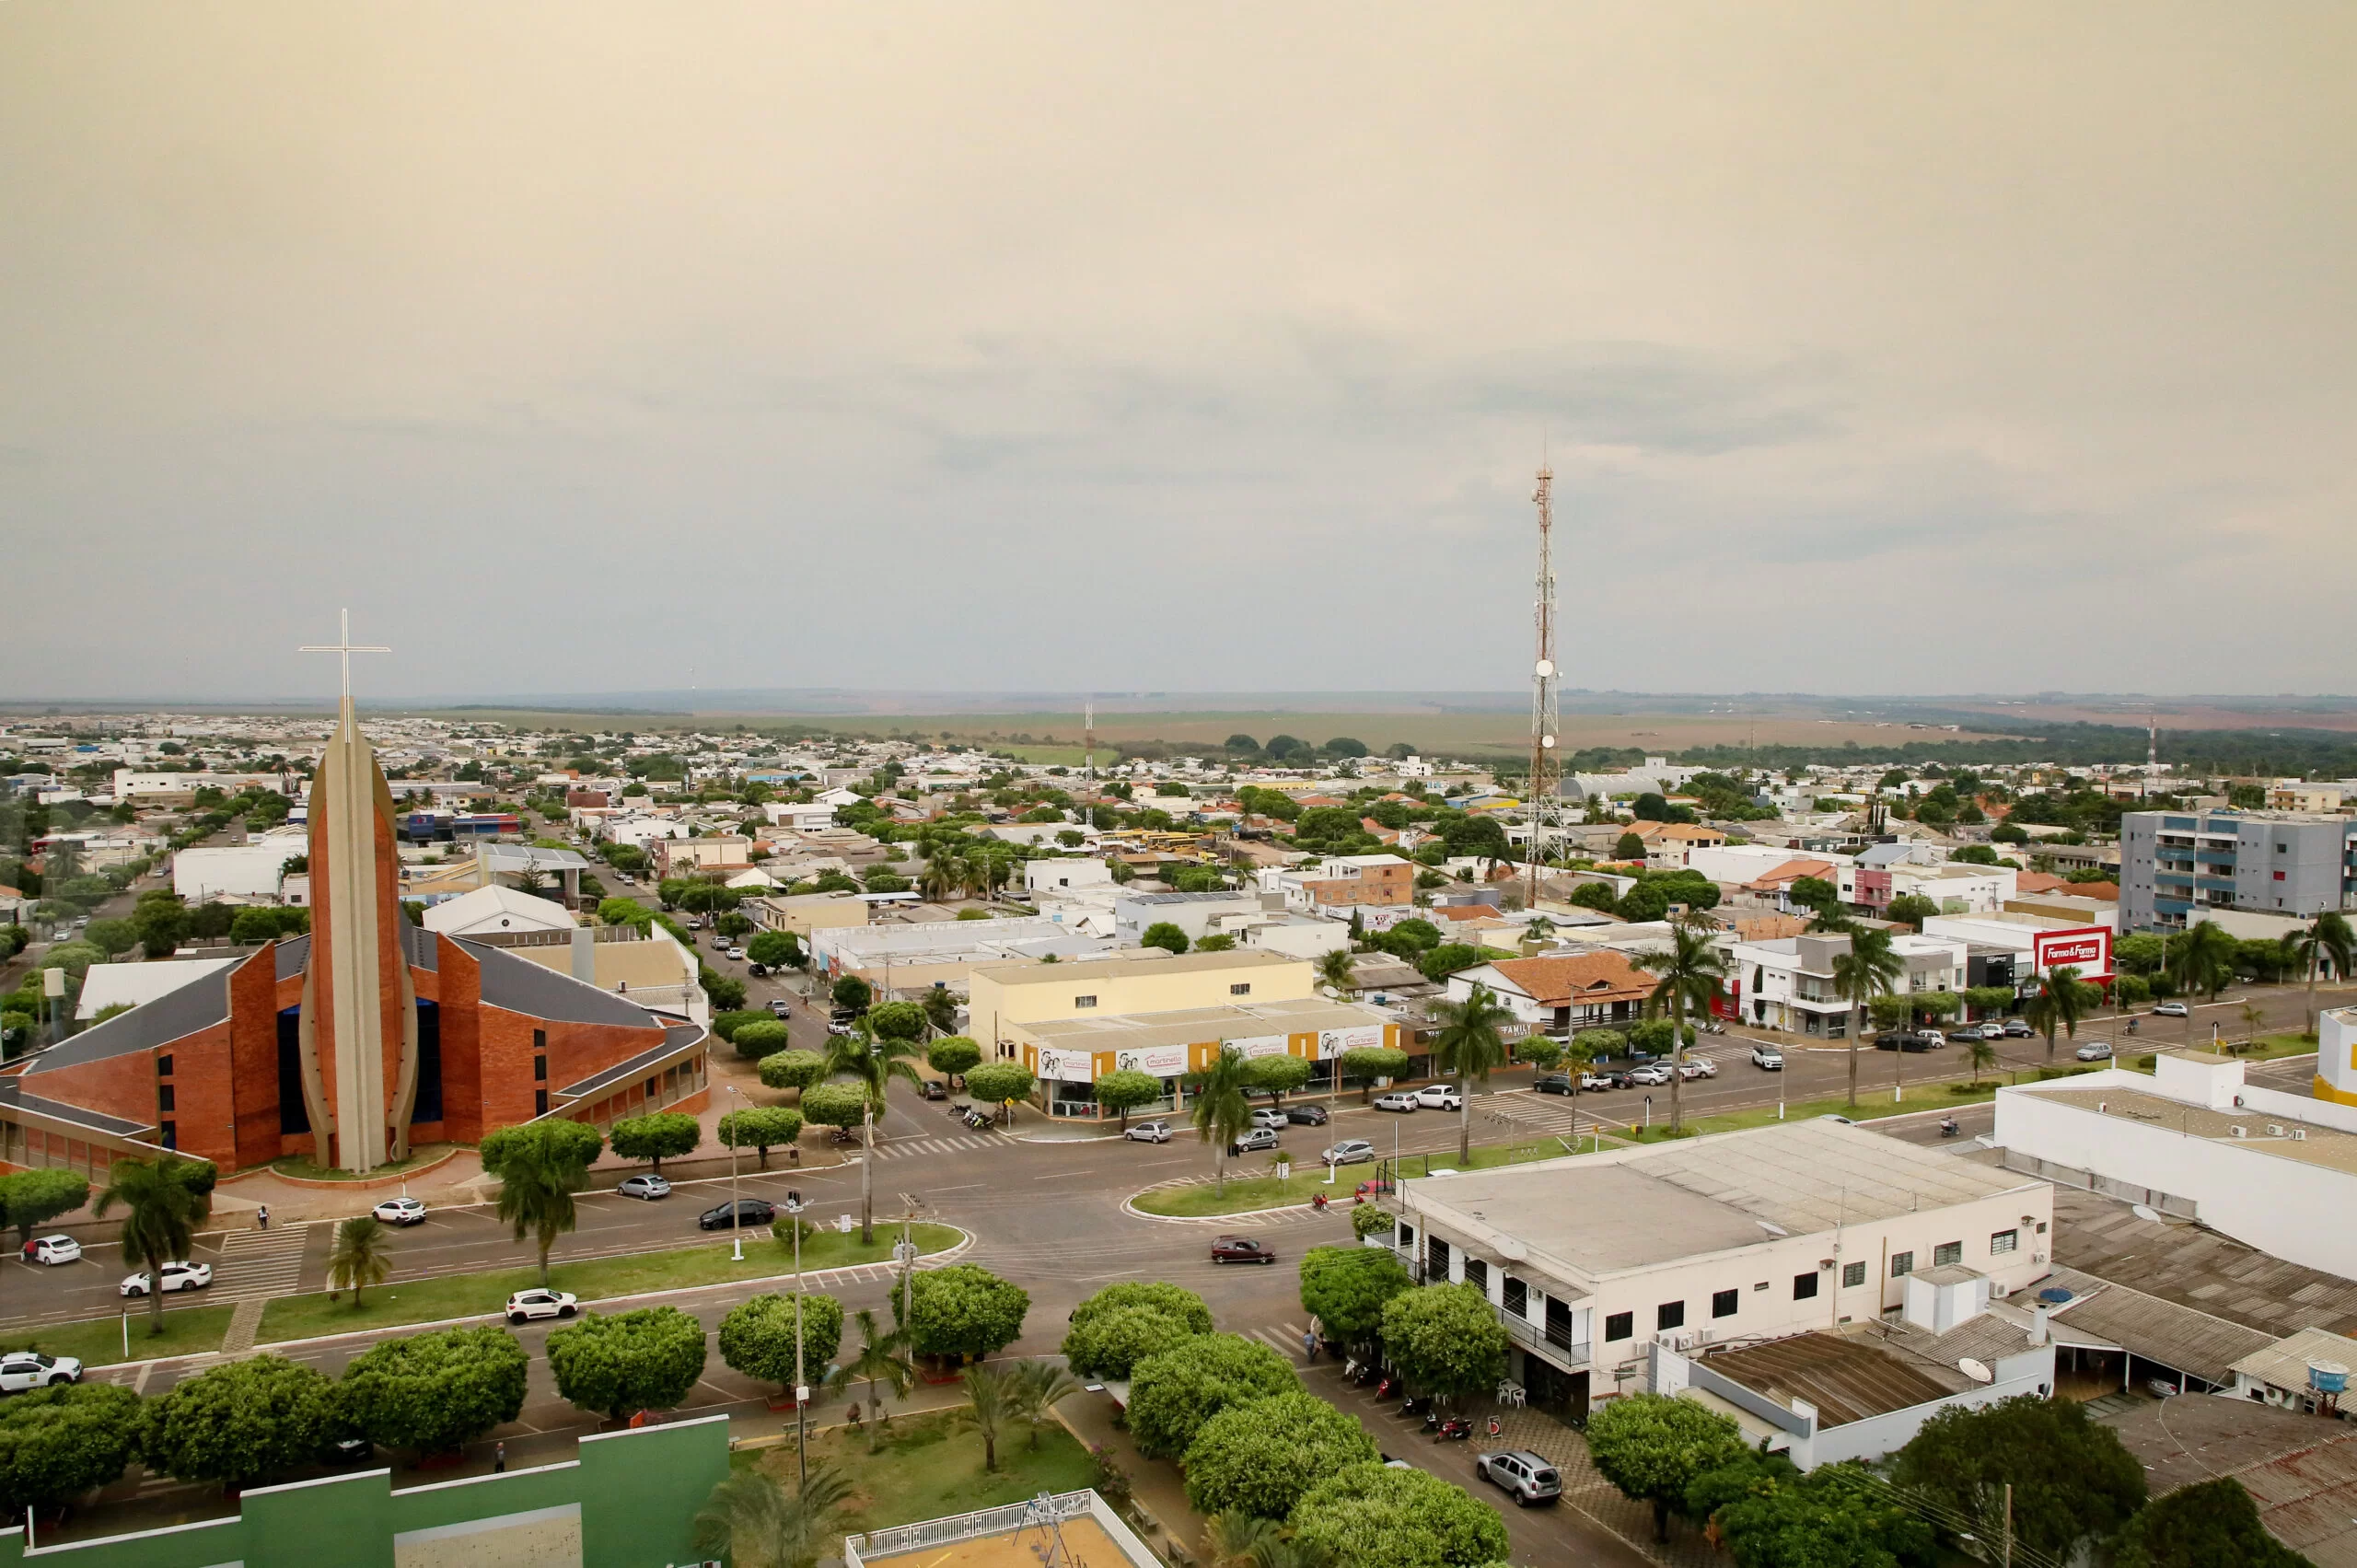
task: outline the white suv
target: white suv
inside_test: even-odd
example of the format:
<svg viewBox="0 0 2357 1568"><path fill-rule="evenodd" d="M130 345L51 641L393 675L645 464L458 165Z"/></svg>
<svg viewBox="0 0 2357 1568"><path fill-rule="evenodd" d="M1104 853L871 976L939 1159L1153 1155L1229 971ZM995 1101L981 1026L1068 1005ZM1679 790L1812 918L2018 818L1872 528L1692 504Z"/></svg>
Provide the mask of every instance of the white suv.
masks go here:
<svg viewBox="0 0 2357 1568"><path fill-rule="evenodd" d="M79 1382L83 1375L83 1364L72 1357L52 1357L36 1351L25 1350L0 1354L0 1391L16 1392Z"/></svg>
<svg viewBox="0 0 2357 1568"><path fill-rule="evenodd" d="M519 1325L529 1319L550 1318L571 1318L577 1310L577 1299L573 1294L540 1288L534 1288L514 1294L509 1297L505 1311L510 1325Z"/></svg>
<svg viewBox="0 0 2357 1568"><path fill-rule="evenodd" d="M1416 1098L1419 1103L1425 1108L1450 1110L1459 1109L1463 1104L1462 1096L1457 1086L1449 1084L1432 1084L1417 1091Z"/></svg>

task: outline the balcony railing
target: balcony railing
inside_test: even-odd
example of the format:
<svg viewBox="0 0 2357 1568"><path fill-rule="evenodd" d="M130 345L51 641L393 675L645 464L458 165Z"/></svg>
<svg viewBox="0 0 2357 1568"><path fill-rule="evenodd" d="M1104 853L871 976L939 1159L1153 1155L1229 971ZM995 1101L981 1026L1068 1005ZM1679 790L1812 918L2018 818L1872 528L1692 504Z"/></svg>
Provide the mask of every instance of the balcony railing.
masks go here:
<svg viewBox="0 0 2357 1568"><path fill-rule="evenodd" d="M1498 1316L1513 1342L1573 1369L1585 1365L1591 1357L1588 1342L1573 1341L1569 1330L1542 1326L1499 1307Z"/></svg>

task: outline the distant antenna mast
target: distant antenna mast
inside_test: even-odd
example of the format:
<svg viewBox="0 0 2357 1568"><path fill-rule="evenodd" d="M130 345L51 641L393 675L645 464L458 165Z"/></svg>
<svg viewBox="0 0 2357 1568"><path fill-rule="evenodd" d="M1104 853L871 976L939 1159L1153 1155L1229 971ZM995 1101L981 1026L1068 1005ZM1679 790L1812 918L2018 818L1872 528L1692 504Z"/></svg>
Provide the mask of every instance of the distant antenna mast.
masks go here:
<svg viewBox="0 0 2357 1568"><path fill-rule="evenodd" d="M1094 780L1093 698L1085 701L1084 718L1085 776Z"/></svg>
<svg viewBox="0 0 2357 1568"><path fill-rule="evenodd" d="M1538 518L1538 563L1535 613L1536 636L1529 788L1531 838L1528 850L1526 908L1535 908L1538 898L1538 872L1555 810L1553 802L1559 722L1558 673L1555 659L1556 585L1551 566L1551 470L1542 459L1533 497Z"/></svg>
<svg viewBox="0 0 2357 1568"><path fill-rule="evenodd" d="M2158 782L2159 767L2157 757L2157 703L2131 703L2121 704L2128 708L2143 707L2148 710L2148 754L2146 767L2147 794L2153 793L2153 786Z"/></svg>

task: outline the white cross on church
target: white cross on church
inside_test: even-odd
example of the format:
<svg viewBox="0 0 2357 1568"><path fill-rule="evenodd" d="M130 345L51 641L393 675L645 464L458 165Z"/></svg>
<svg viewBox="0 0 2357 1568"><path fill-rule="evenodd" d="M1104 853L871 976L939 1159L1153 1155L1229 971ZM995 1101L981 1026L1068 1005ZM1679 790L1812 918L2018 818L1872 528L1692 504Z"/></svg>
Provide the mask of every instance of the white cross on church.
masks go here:
<svg viewBox="0 0 2357 1568"><path fill-rule="evenodd" d="M347 699L351 696L350 655L356 653L391 653L390 647L378 645L354 645L350 644L349 610L341 610L340 644L333 645L306 645L297 649L301 652L335 654L341 656L342 674L342 695Z"/></svg>

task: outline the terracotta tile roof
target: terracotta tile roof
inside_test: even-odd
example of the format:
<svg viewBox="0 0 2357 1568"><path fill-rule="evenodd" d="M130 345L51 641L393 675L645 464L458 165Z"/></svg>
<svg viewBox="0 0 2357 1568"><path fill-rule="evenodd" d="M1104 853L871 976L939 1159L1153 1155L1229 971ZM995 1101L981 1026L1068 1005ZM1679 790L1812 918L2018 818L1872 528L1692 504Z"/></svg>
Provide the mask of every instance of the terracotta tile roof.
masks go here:
<svg viewBox="0 0 2357 1568"><path fill-rule="evenodd" d="M2067 887L2066 879L2057 875L2025 870L2016 874L2016 892L2021 895L2043 894L2061 890Z"/></svg>
<svg viewBox="0 0 2357 1568"><path fill-rule="evenodd" d="M1556 1006L1638 1000L1649 995L1655 982L1653 977L1637 969L1620 953L1608 951L1591 954L1498 960L1492 966L1500 976L1543 1005Z"/></svg>
<svg viewBox="0 0 2357 1568"><path fill-rule="evenodd" d="M1816 859L1802 858L1789 861L1759 877L1747 886L1752 889L1773 890L1786 888L1801 877L1809 877L1830 880L1836 869L1831 863Z"/></svg>

